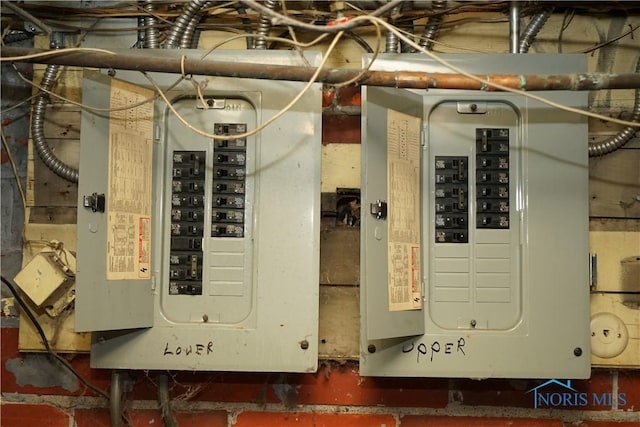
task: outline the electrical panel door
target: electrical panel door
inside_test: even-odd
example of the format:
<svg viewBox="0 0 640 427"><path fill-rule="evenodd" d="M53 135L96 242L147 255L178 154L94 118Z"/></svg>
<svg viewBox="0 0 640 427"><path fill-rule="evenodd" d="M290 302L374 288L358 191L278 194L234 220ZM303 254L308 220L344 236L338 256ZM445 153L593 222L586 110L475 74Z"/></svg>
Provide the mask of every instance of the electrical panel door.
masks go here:
<svg viewBox="0 0 640 427"><path fill-rule="evenodd" d="M587 119L512 93L434 90L425 91L367 87L363 91L363 195L361 289L362 336L361 341L361 375L472 377L581 378L589 377L588 214ZM447 55L443 58L472 73L560 74L586 71L585 57L578 55ZM374 69L449 72L444 66L418 55L385 55L373 64ZM585 109L586 93L544 92L539 95L562 104Z"/></svg>
<svg viewBox="0 0 640 427"><path fill-rule="evenodd" d="M315 371L317 363L321 97L321 85L313 85L294 108L258 133L249 133L278 113L303 87L305 83L195 76L193 82L182 81L175 85L180 76L152 73L151 78L164 90L167 101L141 102L154 97L153 85L137 72L118 72L114 79L97 73L85 77L84 99L87 104L106 107L133 106L119 115L84 111L82 123L79 230L77 329L94 331L91 352L91 366L102 368L218 370L233 371ZM214 60L299 65L303 62L296 52L245 52L225 51L214 54ZM202 52L182 51L165 54L199 57ZM308 54L306 59L313 65L320 62L320 54Z"/></svg>

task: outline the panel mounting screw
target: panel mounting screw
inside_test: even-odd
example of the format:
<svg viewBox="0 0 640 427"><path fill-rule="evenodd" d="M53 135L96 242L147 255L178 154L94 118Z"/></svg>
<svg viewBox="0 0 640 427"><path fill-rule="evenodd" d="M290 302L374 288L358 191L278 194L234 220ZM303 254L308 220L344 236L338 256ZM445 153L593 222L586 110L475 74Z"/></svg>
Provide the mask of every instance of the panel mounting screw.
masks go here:
<svg viewBox="0 0 640 427"><path fill-rule="evenodd" d="M470 322L470 326L473 328L475 328L477 324L476 320L474 319L473 318Z"/></svg>
<svg viewBox="0 0 640 427"><path fill-rule="evenodd" d="M472 111L476 111L477 109L477 104L471 104L470 106L470 110Z"/></svg>
<svg viewBox="0 0 640 427"><path fill-rule="evenodd" d="M367 349L369 353L375 353L376 351L376 346L372 344L370 344Z"/></svg>
<svg viewBox="0 0 640 427"><path fill-rule="evenodd" d="M208 322L209 319L207 314L204 314L202 317L203 322L206 322L204 323Z"/></svg>
<svg viewBox="0 0 640 427"><path fill-rule="evenodd" d="M582 354L582 349L580 347L576 347L573 352L576 357L580 357Z"/></svg>
<svg viewBox="0 0 640 427"><path fill-rule="evenodd" d="M114 77L116 74L116 70L112 68L111 68L107 71L107 75L111 77Z"/></svg>
<svg viewBox="0 0 640 427"><path fill-rule="evenodd" d="M301 349L306 350L309 348L309 342L307 340L303 340L300 344Z"/></svg>

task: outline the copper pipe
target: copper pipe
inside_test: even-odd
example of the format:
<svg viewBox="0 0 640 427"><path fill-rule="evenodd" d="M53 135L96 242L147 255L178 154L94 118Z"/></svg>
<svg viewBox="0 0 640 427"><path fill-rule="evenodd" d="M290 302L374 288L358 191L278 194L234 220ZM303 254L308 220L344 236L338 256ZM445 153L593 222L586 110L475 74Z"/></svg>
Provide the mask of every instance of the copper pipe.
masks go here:
<svg viewBox="0 0 640 427"><path fill-rule="evenodd" d="M476 75L478 77L510 88L531 91L566 90L574 91L612 89L631 89L640 88L640 73L605 74L601 73L580 73L578 74L543 75L509 74ZM20 60L26 62L110 69L118 69L181 74L181 57L157 56L151 52L145 52L145 55L117 54L110 54L95 52L64 52L56 55ZM313 67L272 65L219 61L184 57L184 74L226 77L294 81L308 81L316 71ZM360 85L421 89L447 89L493 91L500 90L460 74L444 73L432 73L412 71L367 71L359 81ZM321 70L317 82L332 84L340 83L357 77L361 70L333 68ZM13 47L3 47L0 54L3 58L12 57L19 57L47 51L36 49Z"/></svg>

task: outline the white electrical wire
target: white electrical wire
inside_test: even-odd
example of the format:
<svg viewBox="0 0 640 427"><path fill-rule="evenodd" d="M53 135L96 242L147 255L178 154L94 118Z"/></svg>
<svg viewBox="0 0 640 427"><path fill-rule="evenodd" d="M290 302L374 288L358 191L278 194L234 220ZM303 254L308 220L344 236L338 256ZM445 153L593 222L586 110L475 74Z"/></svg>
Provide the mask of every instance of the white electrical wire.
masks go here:
<svg viewBox="0 0 640 427"><path fill-rule="evenodd" d="M380 38L379 26L383 27L414 48L451 70L462 75L487 86L526 97L559 109L594 118L627 126L639 127L639 123L619 119L563 105L532 93L504 86L469 73L441 58L436 54L420 46L412 40L405 36L404 32L380 18L369 15L361 15L350 19L349 24L356 25L362 21L375 25L378 32L378 42ZM119 111L137 107L146 103L154 101L159 96L163 98L171 110L179 119L186 126L202 135L216 139L225 139L226 137L216 135L197 129L185 121L171 105L158 85L147 74L146 76L150 81L157 91L157 95L141 101L135 104L117 108L103 108L93 107L67 98L45 89L19 74L20 78L27 82L36 88L54 97L69 103L91 111L102 112ZM269 120L254 130L238 136L243 137L253 135L266 127L287 111L299 100L315 81L342 34L335 37L325 55L321 65L316 71L301 93L296 96L285 108L277 113ZM59 54L72 51L94 51L111 54L116 54L115 52L103 49L85 48L69 48L17 57L5 57L0 59L4 61L16 61ZM328 32L307 43L302 43L278 37L266 37L270 40L286 43L303 48L313 46L326 37ZM292 18L272 11L270 15L276 15L285 23L296 26L313 26L316 31L322 31L322 26L301 23ZM202 55L202 60L210 53L224 44L236 39L250 37L252 34L241 34L224 40ZM334 86L341 86L348 83L356 82L369 68L362 70L361 74L348 82L344 82ZM368 67L374 63L376 51ZM179 83L183 79L180 78L172 87Z"/></svg>
<svg viewBox="0 0 640 427"><path fill-rule="evenodd" d="M251 0L245 1L251 7L271 16L273 20L283 24L314 31L325 32L335 32L338 28L342 30L349 29L357 26L362 21L377 22L388 30L392 32L408 44L436 61L451 70L490 87L517 94L532 99L559 109L594 118L627 126L639 127L640 123L627 121L602 115L595 113L563 105L531 93L507 87L481 78L465 71L457 67L430 51L423 48L405 36L394 26L388 23L382 19L371 15L363 15L352 18L346 22L329 27L305 23L266 8Z"/></svg>
<svg viewBox="0 0 640 427"><path fill-rule="evenodd" d="M244 133L232 135L235 138L245 138L256 134L274 122L290 109L302 98L315 82L327 61L331 53L344 33L342 31L336 34L323 59L310 79L299 93L284 107L266 121L254 129ZM216 135L197 128L186 121L177 111L159 86L147 73L143 72L145 76L150 82L165 102L171 111L181 123L191 130L205 137L217 140L225 140L229 139L229 135Z"/></svg>
<svg viewBox="0 0 640 427"><path fill-rule="evenodd" d="M445 60L427 49L423 48L413 41L405 36L398 30L394 26L379 18L368 16L360 16L352 20L365 20L378 23L392 32L405 42L421 52L425 54L437 62L455 72L465 76L473 80L494 88L504 91L520 95L562 110L606 121L633 127L640 127L640 123L623 120L606 116L580 109L563 105L534 94L502 85L489 81L467 72Z"/></svg>
<svg viewBox="0 0 640 427"><path fill-rule="evenodd" d="M116 53L112 51L104 49L94 48L77 48L67 48L41 52L21 56L13 57L0 57L0 62L7 62L11 61L14 62L29 59L39 58L51 56L55 56L68 53L79 52L96 52L109 54L116 55Z"/></svg>

